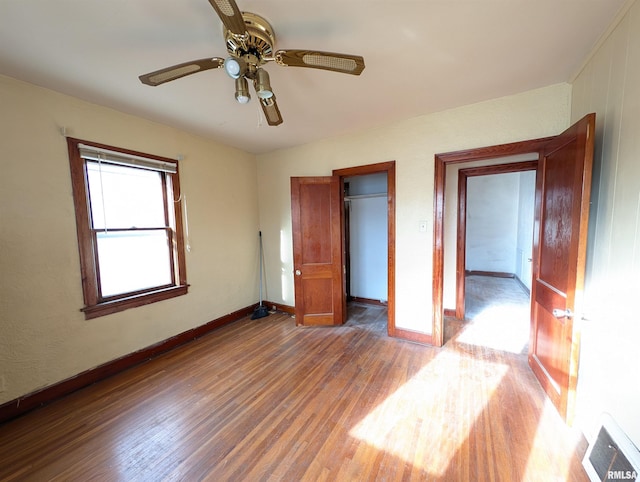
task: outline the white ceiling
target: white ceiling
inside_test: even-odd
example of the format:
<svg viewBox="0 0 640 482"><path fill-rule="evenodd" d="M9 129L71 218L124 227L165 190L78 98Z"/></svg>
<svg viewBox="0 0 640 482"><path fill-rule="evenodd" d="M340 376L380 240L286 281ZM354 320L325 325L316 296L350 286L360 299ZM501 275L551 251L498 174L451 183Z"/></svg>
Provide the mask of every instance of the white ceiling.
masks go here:
<svg viewBox="0 0 640 482"><path fill-rule="evenodd" d="M0 73L93 102L206 136L256 154L377 126L408 118L570 80L627 0L237 0L240 9L262 15L272 24L276 35L276 48L310 49L363 55L367 66L360 77L312 69L266 65L285 122L276 128L266 125L255 97L247 106L235 103L233 81L221 70L205 71L154 88L139 83L138 76L170 65L207 57L226 57L221 23L208 0L0 0Z"/></svg>

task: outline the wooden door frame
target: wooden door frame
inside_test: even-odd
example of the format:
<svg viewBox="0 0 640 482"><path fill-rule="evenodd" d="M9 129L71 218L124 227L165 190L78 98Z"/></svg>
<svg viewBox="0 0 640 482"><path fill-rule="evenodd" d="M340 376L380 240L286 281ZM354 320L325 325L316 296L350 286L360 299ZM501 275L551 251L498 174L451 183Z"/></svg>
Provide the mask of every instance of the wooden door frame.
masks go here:
<svg viewBox="0 0 640 482"><path fill-rule="evenodd" d="M388 244L387 285L387 301L388 315L387 332L389 336L408 339L412 339L412 332L396 328L395 323L395 263L396 187L396 160L386 162L333 170L332 175L340 177L341 195L341 202L344 206L344 178L380 173L386 173L387 177L387 222ZM343 218L341 225L342 232L343 254L345 247L345 224ZM346 299L345 290L343 287L343 303L345 307L344 311L346 315Z"/></svg>
<svg viewBox="0 0 640 482"><path fill-rule="evenodd" d="M469 177L474 177L530 171L536 171L538 164L538 160L489 165L480 167L465 168L458 171L458 200L457 223L457 242L456 265L456 295L455 318L460 320L464 319L465 313L465 305L466 283L465 279L466 271L466 232L467 218L466 214L467 200L467 181Z"/></svg>
<svg viewBox="0 0 640 482"><path fill-rule="evenodd" d="M545 145L555 137L543 138L485 147L436 154L434 161L434 208L433 259L432 308L432 328L431 343L436 346L442 346L444 339L443 323L444 319L443 301L444 287L444 212L445 202L446 169L448 165L530 153L540 153Z"/></svg>

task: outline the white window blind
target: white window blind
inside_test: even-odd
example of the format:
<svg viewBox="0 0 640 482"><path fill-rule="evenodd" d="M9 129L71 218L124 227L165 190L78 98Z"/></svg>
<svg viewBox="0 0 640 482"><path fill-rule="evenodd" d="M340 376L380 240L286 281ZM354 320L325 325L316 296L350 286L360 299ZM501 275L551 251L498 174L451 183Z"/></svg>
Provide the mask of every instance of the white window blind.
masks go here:
<svg viewBox="0 0 640 482"><path fill-rule="evenodd" d="M105 162L130 167L135 167L149 170L158 171L174 174L177 172L177 163L169 162L156 159L133 155L121 152L104 149L93 146L82 144L78 145L80 155L83 159L101 162Z"/></svg>

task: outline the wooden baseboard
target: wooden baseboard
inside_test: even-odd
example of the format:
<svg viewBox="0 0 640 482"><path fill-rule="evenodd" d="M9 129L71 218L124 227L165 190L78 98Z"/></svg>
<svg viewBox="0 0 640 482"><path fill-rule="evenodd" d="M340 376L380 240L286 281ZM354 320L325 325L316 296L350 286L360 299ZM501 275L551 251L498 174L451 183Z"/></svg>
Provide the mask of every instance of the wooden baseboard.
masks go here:
<svg viewBox="0 0 640 482"><path fill-rule="evenodd" d="M504 273L501 271L472 271L468 270L464 272L465 276L492 276L495 278L516 278L516 275L512 273Z"/></svg>
<svg viewBox="0 0 640 482"><path fill-rule="evenodd" d="M269 301L263 301L263 303L268 309L273 310L280 311L293 315L295 314L295 307L293 306L286 305L273 302Z"/></svg>
<svg viewBox="0 0 640 482"><path fill-rule="evenodd" d="M391 336L400 339L417 343L428 345L433 345L433 340L432 335L420 332L399 328L395 328L393 334L388 334Z"/></svg>
<svg viewBox="0 0 640 482"><path fill-rule="evenodd" d="M396 328L393 333L389 333L389 336L399 339L401 339L427 345L432 345L432 335L405 329ZM276 308L276 310L285 312L294 315L296 310L293 306L285 305L268 301L264 301L265 306L270 309Z"/></svg>
<svg viewBox="0 0 640 482"><path fill-rule="evenodd" d="M529 297L530 295L530 290L523 282L518 276L515 276L515 279L523 290Z"/></svg>
<svg viewBox="0 0 640 482"><path fill-rule="evenodd" d="M350 301L378 306L386 306L389 304L385 301L353 296L349 298L349 302Z"/></svg>
<svg viewBox="0 0 640 482"><path fill-rule="evenodd" d="M464 275L469 276L473 275L482 276L494 277L505 278L514 278L516 274L512 273L502 272L480 271L466 270Z"/></svg>
<svg viewBox="0 0 640 482"><path fill-rule="evenodd" d="M253 313L255 305L251 305L218 318L198 327L191 329L155 344L80 373L70 378L61 381L55 384L33 392L0 405L0 424L87 386L116 374L202 336L222 326L238 320Z"/></svg>

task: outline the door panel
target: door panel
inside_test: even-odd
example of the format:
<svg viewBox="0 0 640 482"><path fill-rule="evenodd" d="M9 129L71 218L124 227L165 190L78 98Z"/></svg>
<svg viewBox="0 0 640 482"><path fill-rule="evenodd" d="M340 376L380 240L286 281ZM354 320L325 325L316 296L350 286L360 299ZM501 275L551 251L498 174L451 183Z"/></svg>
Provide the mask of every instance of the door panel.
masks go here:
<svg viewBox="0 0 640 482"><path fill-rule="evenodd" d="M572 314L582 312L582 296L583 292L594 132L596 114L590 114L555 138L543 149L537 171L536 214L534 241L531 329L529 352L529 363L536 376L561 415L570 423L573 413L573 404L575 393L579 347L579 336Z"/></svg>
<svg viewBox="0 0 640 482"><path fill-rule="evenodd" d="M294 270L295 307L296 323L300 325L339 325L343 323L343 304L341 226L341 218L340 185L338 177L293 177L291 181L291 188Z"/></svg>

